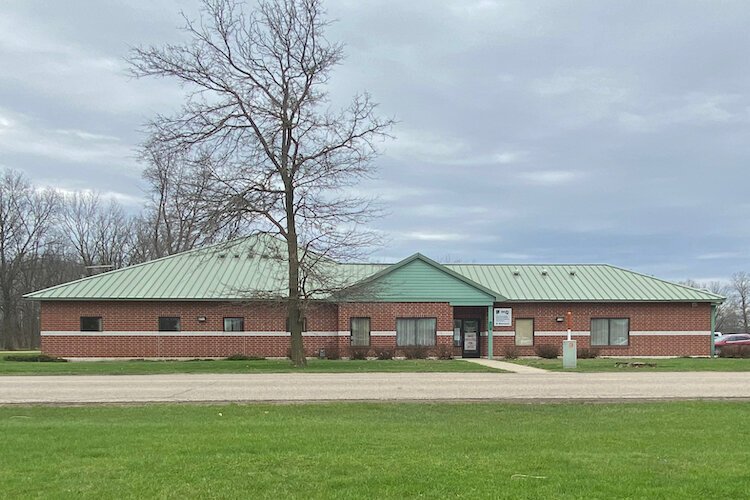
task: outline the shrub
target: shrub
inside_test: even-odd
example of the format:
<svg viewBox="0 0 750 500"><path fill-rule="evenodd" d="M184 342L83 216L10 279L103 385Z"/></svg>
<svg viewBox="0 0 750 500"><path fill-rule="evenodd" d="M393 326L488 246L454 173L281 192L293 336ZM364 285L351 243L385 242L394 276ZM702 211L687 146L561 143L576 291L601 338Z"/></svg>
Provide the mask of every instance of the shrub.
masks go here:
<svg viewBox="0 0 750 500"><path fill-rule="evenodd" d="M580 359L593 359L599 357L599 349L590 347L588 348L585 347L578 349L577 356Z"/></svg>
<svg viewBox="0 0 750 500"><path fill-rule="evenodd" d="M750 345L733 345L731 346L724 346L717 349L719 357L726 358L750 358Z"/></svg>
<svg viewBox="0 0 750 500"><path fill-rule="evenodd" d="M9 355L4 357L4 361L27 362L66 362L69 360L62 358L42 354L36 355Z"/></svg>
<svg viewBox="0 0 750 500"><path fill-rule="evenodd" d="M339 346L335 344L332 344L325 347L325 355L326 359L331 360L341 360L341 354Z"/></svg>
<svg viewBox="0 0 750 500"><path fill-rule="evenodd" d="M453 346L441 345L436 349L436 354L438 359L443 360L449 360L453 359Z"/></svg>
<svg viewBox="0 0 750 500"><path fill-rule="evenodd" d="M504 358L509 359L515 359L519 357L519 350L517 346L510 344L512 345L508 345L504 346L503 350L503 354Z"/></svg>
<svg viewBox="0 0 750 500"><path fill-rule="evenodd" d="M542 358L547 359L556 359L560 354L560 347L556 345L548 344L539 344L534 347L536 355Z"/></svg>
<svg viewBox="0 0 750 500"><path fill-rule="evenodd" d="M406 359L411 359L409 360L418 359L426 359L428 355L428 348L425 346L414 346L410 347L406 347L401 349Z"/></svg>
<svg viewBox="0 0 750 500"><path fill-rule="evenodd" d="M243 354L239 353L235 353L224 359L227 361L251 361L264 360L264 357L250 356ZM288 354L291 355L291 353Z"/></svg>
<svg viewBox="0 0 750 500"><path fill-rule="evenodd" d="M369 353L369 347L350 347L350 359L355 360L366 360Z"/></svg>
<svg viewBox="0 0 750 500"><path fill-rule="evenodd" d="M379 348L375 350L375 355L378 360L392 360L395 354L393 349L389 348Z"/></svg>

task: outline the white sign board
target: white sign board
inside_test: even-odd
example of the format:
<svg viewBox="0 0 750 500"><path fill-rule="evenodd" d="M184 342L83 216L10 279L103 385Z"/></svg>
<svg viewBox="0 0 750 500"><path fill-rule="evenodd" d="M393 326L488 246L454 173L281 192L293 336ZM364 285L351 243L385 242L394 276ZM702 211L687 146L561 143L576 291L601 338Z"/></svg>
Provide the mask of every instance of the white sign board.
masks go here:
<svg viewBox="0 0 750 500"><path fill-rule="evenodd" d="M512 326L512 308L494 308L494 319L493 326Z"/></svg>

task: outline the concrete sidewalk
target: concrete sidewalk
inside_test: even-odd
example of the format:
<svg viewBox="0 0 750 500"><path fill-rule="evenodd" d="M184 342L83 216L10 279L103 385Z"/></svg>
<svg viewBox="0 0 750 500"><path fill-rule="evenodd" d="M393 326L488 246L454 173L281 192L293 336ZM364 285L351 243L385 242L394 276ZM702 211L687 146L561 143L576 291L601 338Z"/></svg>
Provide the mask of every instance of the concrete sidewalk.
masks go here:
<svg viewBox="0 0 750 500"><path fill-rule="evenodd" d="M117 376L0 376L0 404L25 403L73 404L80 403L132 403L155 402L364 401L416 400L443 401L542 401L639 400L721 398L750 399L750 373L700 372L679 373L674 372L626 373L604 373L335 373L223 374L184 374Z"/></svg>
<svg viewBox="0 0 750 500"><path fill-rule="evenodd" d="M463 360L469 362L493 368L500 369L513 373L536 374L548 374L553 372L543 369L521 365L509 362L492 359L492 360L484 358L463 358Z"/></svg>

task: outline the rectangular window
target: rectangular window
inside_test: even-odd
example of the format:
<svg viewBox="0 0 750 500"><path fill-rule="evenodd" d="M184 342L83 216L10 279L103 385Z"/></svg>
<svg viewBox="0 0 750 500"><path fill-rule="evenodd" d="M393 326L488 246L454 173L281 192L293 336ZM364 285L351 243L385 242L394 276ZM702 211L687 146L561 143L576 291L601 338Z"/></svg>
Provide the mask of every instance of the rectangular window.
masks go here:
<svg viewBox="0 0 750 500"><path fill-rule="evenodd" d="M432 346L436 344L436 318L397 318L396 324L397 342L397 346Z"/></svg>
<svg viewBox="0 0 750 500"><path fill-rule="evenodd" d="M629 319L625 318L592 318L591 323L591 346L627 346L629 343Z"/></svg>
<svg viewBox="0 0 750 500"><path fill-rule="evenodd" d="M244 317L224 317L224 332L240 332L244 331Z"/></svg>
<svg viewBox="0 0 750 500"><path fill-rule="evenodd" d="M515 320L515 345L520 346L534 346L534 319L522 319L520 318Z"/></svg>
<svg viewBox="0 0 750 500"><path fill-rule="evenodd" d="M351 346L370 346L370 317L354 317L350 319L351 337Z"/></svg>
<svg viewBox="0 0 750 500"><path fill-rule="evenodd" d="M102 317L80 317L80 331L85 332L99 332L103 330L102 325Z"/></svg>
<svg viewBox="0 0 750 500"><path fill-rule="evenodd" d="M159 317L158 323L159 331L164 331L168 332L172 331L176 332L180 331L180 317Z"/></svg>

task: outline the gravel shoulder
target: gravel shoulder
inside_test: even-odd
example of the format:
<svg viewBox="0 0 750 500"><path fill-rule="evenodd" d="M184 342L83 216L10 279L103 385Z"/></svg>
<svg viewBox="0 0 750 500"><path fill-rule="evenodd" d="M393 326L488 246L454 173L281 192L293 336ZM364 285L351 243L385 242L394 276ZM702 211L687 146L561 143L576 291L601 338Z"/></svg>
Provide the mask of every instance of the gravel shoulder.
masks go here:
<svg viewBox="0 0 750 500"><path fill-rule="evenodd" d="M547 374L471 373L339 373L213 374L127 375L115 376L0 376L0 404L144 403L149 402L268 402L355 401L552 401L714 399L750 399L750 374L737 372L704 373L551 373Z"/></svg>

